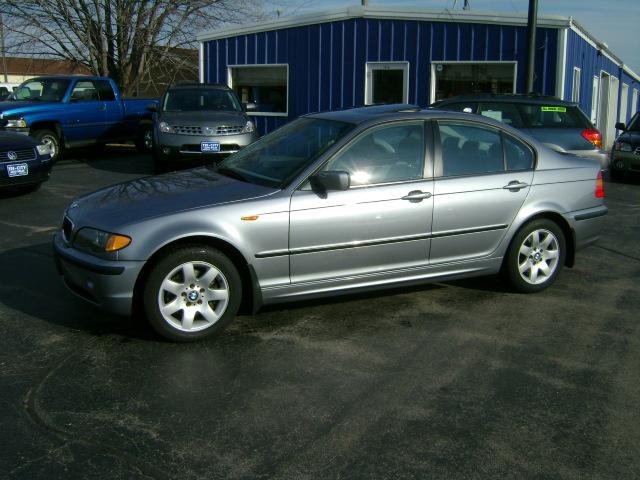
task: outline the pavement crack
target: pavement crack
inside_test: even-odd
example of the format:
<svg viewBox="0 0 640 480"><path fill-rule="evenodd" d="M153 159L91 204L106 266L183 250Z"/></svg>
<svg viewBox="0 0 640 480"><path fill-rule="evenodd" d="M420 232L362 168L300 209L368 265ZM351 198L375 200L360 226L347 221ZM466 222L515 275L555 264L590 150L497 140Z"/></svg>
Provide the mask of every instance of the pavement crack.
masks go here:
<svg viewBox="0 0 640 480"><path fill-rule="evenodd" d="M613 253L624 257L635 261L640 261L640 257L638 257L626 254L617 250L606 247L599 245L595 245L595 247L602 249L611 253Z"/></svg>
<svg viewBox="0 0 640 480"><path fill-rule="evenodd" d="M143 461L138 458L108 444L100 442L90 438L84 438L76 432L69 432L55 425L49 421L38 405L37 399L43 386L61 369L80 353L76 351L66 356L44 374L28 391L23 402L26 413L33 423L62 441L64 445L71 443L80 444L99 451L103 454L108 454L121 460L126 464L138 471L143 475L156 479L169 479L170 477L158 468ZM85 344L92 347L96 345L98 340Z"/></svg>

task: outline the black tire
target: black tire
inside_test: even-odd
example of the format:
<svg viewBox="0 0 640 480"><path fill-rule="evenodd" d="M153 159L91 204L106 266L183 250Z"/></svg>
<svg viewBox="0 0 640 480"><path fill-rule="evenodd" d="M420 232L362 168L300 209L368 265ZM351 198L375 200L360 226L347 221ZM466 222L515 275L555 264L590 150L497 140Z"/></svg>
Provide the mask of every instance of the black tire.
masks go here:
<svg viewBox="0 0 640 480"><path fill-rule="evenodd" d="M152 125L148 124L144 124L139 127L138 134L135 142L136 148L139 153L148 153L153 151L153 130Z"/></svg>
<svg viewBox="0 0 640 480"><path fill-rule="evenodd" d="M30 133L30 136L40 143L46 144L50 145L53 151L52 158L52 162L54 163L61 160L63 154L60 139L54 131L46 129L40 129L34 131Z"/></svg>
<svg viewBox="0 0 640 480"><path fill-rule="evenodd" d="M533 293L541 291L550 286L557 278L564 264L566 256L566 240L562 229L553 221L546 219L537 219L525 224L516 234L513 238L507 253L504 272L510 284L516 291L524 293ZM534 232L539 232L539 243L537 247L530 242L534 236ZM547 239L550 243L547 248L543 246ZM543 270L544 264L548 270L548 275ZM521 273L520 267L529 268ZM551 237L546 236L545 232L551 234ZM526 251L529 247L532 251Z"/></svg>
<svg viewBox="0 0 640 480"><path fill-rule="evenodd" d="M144 287L143 298L144 309L147 319L156 332L168 340L179 342L195 341L218 333L232 321L239 309L242 297L242 283L238 270L230 259L219 251L207 246L192 245L175 250L160 260L151 270ZM185 265L191 265L195 274L193 278L188 278L184 273ZM168 292L163 286L166 279L172 280L167 283L176 294ZM161 304L168 308L164 315L161 310ZM213 275L213 280L207 285L200 282L206 282ZM226 292L226 298L218 296L222 293Z"/></svg>

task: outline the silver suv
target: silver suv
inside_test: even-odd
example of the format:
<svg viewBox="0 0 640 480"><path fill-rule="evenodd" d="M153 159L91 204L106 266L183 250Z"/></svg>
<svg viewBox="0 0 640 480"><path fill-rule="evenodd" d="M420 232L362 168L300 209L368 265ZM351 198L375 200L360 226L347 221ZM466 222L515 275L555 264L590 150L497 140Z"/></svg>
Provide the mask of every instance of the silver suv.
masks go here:
<svg viewBox="0 0 640 480"><path fill-rule="evenodd" d="M189 161L203 163L208 160L220 160L255 141L259 136L254 124L245 113L245 109L250 110L253 104L247 104L244 109L235 93L225 85L215 84L179 84L168 89L163 96L158 107L152 106L148 107L156 112L154 120L154 164L158 173L169 170L180 162L185 164Z"/></svg>
<svg viewBox="0 0 640 480"><path fill-rule="evenodd" d="M67 284L77 295L116 313L131 314L139 304L156 330L167 338L180 341L194 340L220 330L233 319L240 307L253 312L263 304L396 286L505 272L510 284L520 292L539 292L554 282L563 265L573 266L575 251L597 240L607 208L603 204L603 185L598 161L560 154L519 131L491 119L458 113L384 106L308 115L269 134L218 165L147 178L109 187L75 200L66 210L62 229L55 235L54 244L58 266Z"/></svg>

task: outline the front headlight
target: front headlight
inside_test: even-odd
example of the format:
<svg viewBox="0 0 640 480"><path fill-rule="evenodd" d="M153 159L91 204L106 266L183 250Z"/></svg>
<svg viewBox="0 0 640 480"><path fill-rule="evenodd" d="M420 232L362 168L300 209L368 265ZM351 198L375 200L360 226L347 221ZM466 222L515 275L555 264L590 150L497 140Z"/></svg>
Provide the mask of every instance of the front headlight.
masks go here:
<svg viewBox="0 0 640 480"><path fill-rule="evenodd" d="M6 127L9 128L26 128L27 126L26 122L23 118L19 118L17 119L7 119L7 122Z"/></svg>
<svg viewBox="0 0 640 480"><path fill-rule="evenodd" d="M73 243L73 247L92 253L101 253L118 251L128 246L131 242L131 238L127 236L106 232L91 228L86 227L79 230L75 236Z"/></svg>
<svg viewBox="0 0 640 480"><path fill-rule="evenodd" d="M245 134L254 132L255 128L253 123L251 121L247 121L242 131L241 130L241 134Z"/></svg>
<svg viewBox="0 0 640 480"><path fill-rule="evenodd" d="M614 148L616 150L622 151L625 152L632 152L632 145L624 142L616 142Z"/></svg>
<svg viewBox="0 0 640 480"><path fill-rule="evenodd" d="M36 146L37 151L39 155L44 156L50 156L52 152L51 147L50 145L46 144L42 144Z"/></svg>
<svg viewBox="0 0 640 480"><path fill-rule="evenodd" d="M174 133L174 130L172 126L171 126L167 123L163 121L159 123L159 130L163 133Z"/></svg>

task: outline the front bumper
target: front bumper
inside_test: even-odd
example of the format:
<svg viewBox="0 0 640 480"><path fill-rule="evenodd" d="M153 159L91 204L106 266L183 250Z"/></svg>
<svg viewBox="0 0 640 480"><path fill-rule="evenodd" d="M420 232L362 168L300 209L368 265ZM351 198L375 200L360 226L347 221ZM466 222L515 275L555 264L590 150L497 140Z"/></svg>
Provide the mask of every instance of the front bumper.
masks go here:
<svg viewBox="0 0 640 480"><path fill-rule="evenodd" d="M181 134L157 133L157 148L161 154L173 157L193 158L204 157L218 158L232 154L252 143L260 137L256 131L247 134L212 136L187 135ZM220 143L220 152L201 152L201 143L204 141L216 141Z"/></svg>
<svg viewBox="0 0 640 480"><path fill-rule="evenodd" d="M603 205L595 207L567 213L564 216L569 223L575 235L575 243L576 251L581 249L598 241L604 228L605 217L608 212L608 208Z"/></svg>
<svg viewBox="0 0 640 480"><path fill-rule="evenodd" d="M48 180L49 179L52 167L52 161L46 157L43 159L40 157L33 160L23 161L16 161L0 162L0 187L15 187L38 184ZM9 177L7 165L12 164L20 164L25 162L28 166L28 175L12 177Z"/></svg>
<svg viewBox="0 0 640 480"><path fill-rule="evenodd" d="M611 169L620 172L629 172L640 173L640 154L636 154L632 152L613 151L612 156Z"/></svg>
<svg viewBox="0 0 640 480"><path fill-rule="evenodd" d="M113 313L124 315L131 315L133 304L133 295L136 281L145 262L141 261L112 261L101 259L77 250L71 247L63 240L61 232L59 231L54 235L53 242L54 258L58 272L63 278L65 285L75 294L87 301Z"/></svg>

